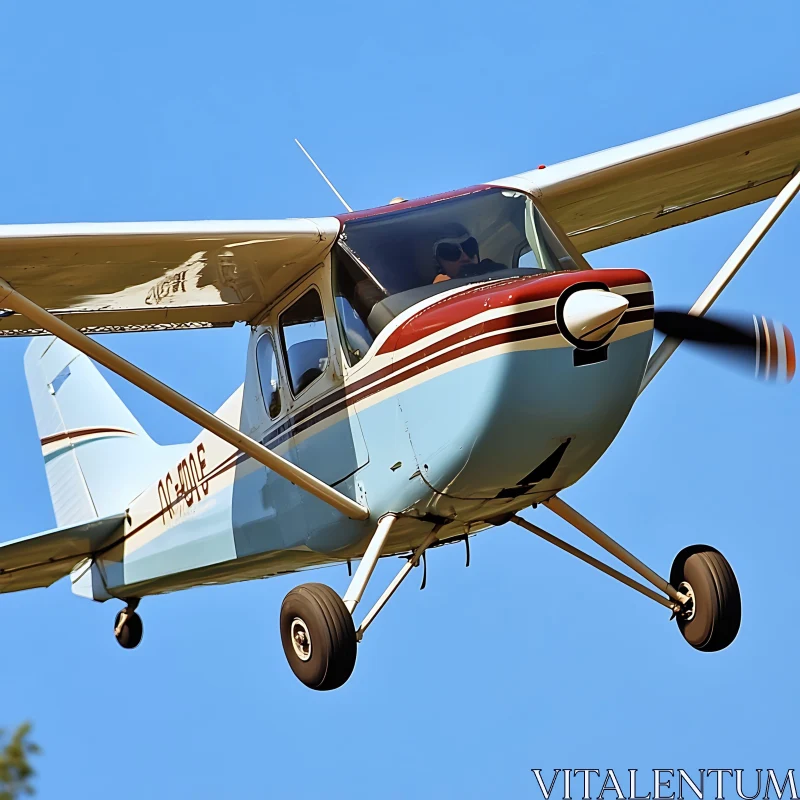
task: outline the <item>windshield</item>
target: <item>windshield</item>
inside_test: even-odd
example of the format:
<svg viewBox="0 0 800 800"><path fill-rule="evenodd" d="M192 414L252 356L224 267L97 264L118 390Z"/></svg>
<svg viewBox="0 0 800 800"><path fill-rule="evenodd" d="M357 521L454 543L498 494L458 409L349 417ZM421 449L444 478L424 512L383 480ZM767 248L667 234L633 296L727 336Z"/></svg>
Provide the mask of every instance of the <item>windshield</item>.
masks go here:
<svg viewBox="0 0 800 800"><path fill-rule="evenodd" d="M431 296L465 284L579 268L529 197L519 192L492 188L411 208L394 211L346 223L334 253L334 291L340 328L350 363L359 361L375 337L386 324L405 309Z"/></svg>

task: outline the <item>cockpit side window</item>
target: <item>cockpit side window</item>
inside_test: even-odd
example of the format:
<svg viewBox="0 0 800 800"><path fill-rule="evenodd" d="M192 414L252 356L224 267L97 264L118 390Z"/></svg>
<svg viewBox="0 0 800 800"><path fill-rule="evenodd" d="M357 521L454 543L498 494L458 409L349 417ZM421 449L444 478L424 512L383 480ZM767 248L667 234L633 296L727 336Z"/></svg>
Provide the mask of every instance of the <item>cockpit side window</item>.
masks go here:
<svg viewBox="0 0 800 800"><path fill-rule="evenodd" d="M320 377L327 369L329 358L327 331L319 292L312 287L280 315L280 331L285 360L288 368L289 378L293 394L297 396Z"/></svg>
<svg viewBox="0 0 800 800"><path fill-rule="evenodd" d="M333 251L333 289L340 334L348 362L352 366L361 360L375 339L368 323L370 313L375 305L386 297L386 292L367 271L362 268L344 243L340 243Z"/></svg>
<svg viewBox="0 0 800 800"><path fill-rule="evenodd" d="M526 237L530 247L530 251L538 264L548 271L576 270L580 268L550 227L540 212L528 199L526 203L525 228ZM522 260L519 265L523 265Z"/></svg>
<svg viewBox="0 0 800 800"><path fill-rule="evenodd" d="M259 338L256 348L256 356L259 379L264 402L271 419L275 419L280 414L282 406L280 392L281 386L280 375L274 345L271 335L267 333Z"/></svg>

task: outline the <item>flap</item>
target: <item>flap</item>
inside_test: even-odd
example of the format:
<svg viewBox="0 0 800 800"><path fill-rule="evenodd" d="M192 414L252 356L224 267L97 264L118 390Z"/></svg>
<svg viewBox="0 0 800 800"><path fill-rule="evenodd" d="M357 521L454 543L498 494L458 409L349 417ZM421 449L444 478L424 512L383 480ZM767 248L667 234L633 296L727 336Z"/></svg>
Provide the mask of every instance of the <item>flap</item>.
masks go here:
<svg viewBox="0 0 800 800"><path fill-rule="evenodd" d="M37 304L60 315L73 326L93 333L229 325L237 321L252 321L286 289L324 259L339 232L340 223L334 218L254 221L0 225L0 277ZM24 317L13 315L0 318L0 335L30 335L32 326Z"/></svg>
<svg viewBox="0 0 800 800"><path fill-rule="evenodd" d="M800 93L635 142L501 180L495 183L534 192L582 253L707 217L775 196L786 184L800 164Z"/></svg>

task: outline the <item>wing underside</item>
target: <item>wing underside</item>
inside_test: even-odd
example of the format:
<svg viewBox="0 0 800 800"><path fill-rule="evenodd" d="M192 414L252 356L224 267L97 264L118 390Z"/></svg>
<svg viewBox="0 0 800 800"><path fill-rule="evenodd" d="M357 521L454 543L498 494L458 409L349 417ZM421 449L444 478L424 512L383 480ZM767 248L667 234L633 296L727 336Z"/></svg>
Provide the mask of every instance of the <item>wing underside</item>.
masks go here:
<svg viewBox="0 0 800 800"><path fill-rule="evenodd" d="M221 326L254 319L294 282L324 259L339 232L339 223L335 218L278 221L145 223L122 223L0 226L0 276L23 295L62 317L76 328L93 333ZM39 333L23 316L0 316L0 336Z"/></svg>
<svg viewBox="0 0 800 800"><path fill-rule="evenodd" d="M497 183L531 191L541 198L549 212L568 234L581 252L586 252L690 222L773 197L785 186L800 165L800 94L739 111L659 135L508 178Z"/></svg>

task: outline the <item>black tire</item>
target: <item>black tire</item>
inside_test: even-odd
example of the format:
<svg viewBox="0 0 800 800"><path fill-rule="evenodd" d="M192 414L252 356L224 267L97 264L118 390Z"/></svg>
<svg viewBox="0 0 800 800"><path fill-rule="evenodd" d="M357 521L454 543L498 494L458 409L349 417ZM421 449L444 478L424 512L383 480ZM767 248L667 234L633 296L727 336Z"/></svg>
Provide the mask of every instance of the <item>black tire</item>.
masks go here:
<svg viewBox="0 0 800 800"><path fill-rule="evenodd" d="M143 637L143 623L141 618L137 613L133 612L129 614L120 632L116 633L123 612L121 610L116 616L114 625L115 635L118 643L125 649L134 649L140 644Z"/></svg>
<svg viewBox="0 0 800 800"><path fill-rule="evenodd" d="M353 672L357 653L357 639L352 617L340 596L328 586L317 583L309 583L297 587L289 592L283 601L280 614L280 628L282 645L291 669L300 681L310 688L324 691L338 688L344 684Z"/></svg>
<svg viewBox="0 0 800 800"><path fill-rule="evenodd" d="M678 615L676 619L681 633L690 645L699 651L710 652L722 650L733 642L739 630L741 619L741 598L736 577L728 561L715 549L706 545L697 545L683 549L675 558L670 573L670 583L679 590L682 583L688 583L695 598L691 615Z"/></svg>

